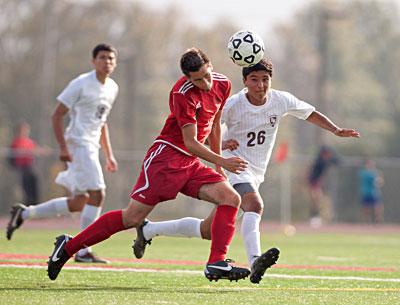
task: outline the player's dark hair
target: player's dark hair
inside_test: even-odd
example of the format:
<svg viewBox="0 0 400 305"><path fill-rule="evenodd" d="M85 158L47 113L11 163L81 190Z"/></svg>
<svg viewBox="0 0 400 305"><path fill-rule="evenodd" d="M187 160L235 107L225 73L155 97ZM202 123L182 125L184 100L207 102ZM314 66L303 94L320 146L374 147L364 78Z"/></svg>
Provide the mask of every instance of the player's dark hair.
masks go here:
<svg viewBox="0 0 400 305"><path fill-rule="evenodd" d="M100 51L105 51L112 52L117 56L118 54L116 48L109 44L102 43L100 44L99 44L93 49L92 54L93 59L95 59Z"/></svg>
<svg viewBox="0 0 400 305"><path fill-rule="evenodd" d="M244 67L242 70L242 75L244 79L252 72L259 71L265 71L269 74L270 78L272 78L273 72L273 65L270 59L268 58L263 58L260 62L252 66L248 67Z"/></svg>
<svg viewBox="0 0 400 305"><path fill-rule="evenodd" d="M210 62L210 61L205 53L199 49L194 47L189 49L181 56L180 65L182 72L188 77L190 72L196 72L204 65Z"/></svg>

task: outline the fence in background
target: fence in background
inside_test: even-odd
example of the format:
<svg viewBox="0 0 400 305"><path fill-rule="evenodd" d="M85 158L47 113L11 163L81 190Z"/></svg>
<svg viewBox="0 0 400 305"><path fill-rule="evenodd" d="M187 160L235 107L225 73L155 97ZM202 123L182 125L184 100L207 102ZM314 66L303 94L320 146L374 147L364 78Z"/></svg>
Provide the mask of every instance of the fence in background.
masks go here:
<svg viewBox="0 0 400 305"><path fill-rule="evenodd" d="M310 199L307 186L307 174L311 161L311 156L291 155L284 163L270 163L265 181L261 186L260 191L265 203L264 219L278 221L285 223L308 221ZM332 222L338 222L354 223L361 222L357 172L362 161L363 157L350 157L342 156L340 165L330 169L323 183L323 187L332 203ZM107 187L105 210L117 209L125 207L129 200L129 194L139 172L140 167L145 151L115 151L116 157L119 163L119 171L113 174L105 172L105 176ZM382 189L386 223L400 223L399 185L400 179L400 158L376 158L377 168L383 172L385 183ZM176 200L163 203L158 206L152 214L153 219L166 219L187 216L205 217L212 208L212 204L204 204L195 199L179 195ZM21 201L23 196L17 174L7 163L7 149L0 147L0 186L1 196L0 215L6 215L13 203ZM56 151L52 155L36 159L36 169L40 179L40 200L46 200L58 196L66 195L65 191L54 183L54 179L58 172L63 169L64 165L58 161Z"/></svg>

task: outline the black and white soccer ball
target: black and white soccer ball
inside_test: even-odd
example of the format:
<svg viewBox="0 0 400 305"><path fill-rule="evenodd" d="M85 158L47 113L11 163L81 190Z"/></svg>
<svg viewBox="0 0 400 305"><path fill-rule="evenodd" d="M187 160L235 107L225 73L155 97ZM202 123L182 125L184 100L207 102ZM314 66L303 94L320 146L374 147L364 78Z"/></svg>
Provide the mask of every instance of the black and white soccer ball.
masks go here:
<svg viewBox="0 0 400 305"><path fill-rule="evenodd" d="M230 57L234 63L242 67L248 67L256 64L263 58L264 54L264 45L263 41L259 35L251 31L246 30L242 30L237 32L230 37L227 48Z"/></svg>

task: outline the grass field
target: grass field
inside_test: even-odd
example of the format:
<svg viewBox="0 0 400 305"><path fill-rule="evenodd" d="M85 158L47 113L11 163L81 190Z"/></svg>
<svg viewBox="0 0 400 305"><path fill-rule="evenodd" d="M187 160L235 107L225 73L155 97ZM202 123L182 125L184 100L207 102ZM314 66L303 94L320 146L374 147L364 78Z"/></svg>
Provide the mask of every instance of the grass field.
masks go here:
<svg viewBox="0 0 400 305"><path fill-rule="evenodd" d="M398 232L373 234L298 232L294 237L289 237L277 231L271 234L261 236L264 248L275 246L281 248L281 256L276 266L270 270L259 285L251 284L248 279L237 282L221 281L211 283L201 274L208 254L209 242L195 239L163 238L155 239L147 251L143 260L132 259L131 246L135 233L131 231L120 233L94 248L96 252L112 261L105 269L92 269L83 267L105 267L97 265L85 265L68 262L56 281L50 281L46 274L46 258L52 251L54 237L65 230L23 228L16 232L12 241L7 241L3 235L0 244L0 304L267 304L400 304L400 238ZM228 257L235 259L239 264L246 265L246 257L239 234L237 234L230 249Z"/></svg>

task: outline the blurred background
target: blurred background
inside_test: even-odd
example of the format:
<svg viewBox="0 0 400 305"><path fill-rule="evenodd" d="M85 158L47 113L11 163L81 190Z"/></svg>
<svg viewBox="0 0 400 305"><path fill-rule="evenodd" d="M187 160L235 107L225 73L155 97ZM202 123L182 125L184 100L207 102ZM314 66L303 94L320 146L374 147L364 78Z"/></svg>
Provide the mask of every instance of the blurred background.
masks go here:
<svg viewBox="0 0 400 305"><path fill-rule="evenodd" d="M56 104L56 97L72 78L91 69L91 49L100 42L112 43L119 50L118 67L112 76L120 86L120 92L109 119L111 140L120 168L116 174L105 174L107 186L106 210L125 207L145 152L159 132L168 113L168 97L170 88L181 74L178 63L180 56L188 47L197 46L209 55L216 71L226 74L232 80L234 93L242 88L241 70L228 57L226 47L229 37L235 32L244 28L254 30L264 38L267 54L274 64L273 88L290 92L315 106L340 126L357 129L363 137L359 139L340 139L305 122L287 116L281 124L276 147L261 192L266 205L264 219L286 223L308 221L310 201L307 178L313 161L321 146L326 145L334 149L339 161L327 171L322 187L332 206L326 219L333 222L357 223L361 221L358 172L365 158L374 160L384 180L382 190L385 223L400 223L399 185L400 179L400 28L399 1L265 1L197 1L65 0L59 1L47 0L0 0L0 171L1 215L6 215L13 203L24 199L17 175L6 160L17 123L23 120L31 125L31 136L38 144L50 147L50 153L38 156L34 164L40 180L40 201L64 194L64 190L54 183L54 178L64 165L57 160L58 152L51 125L51 116ZM161 204L153 214L153 218L164 219L186 215L204 216L211 207L181 195L176 201Z"/></svg>

